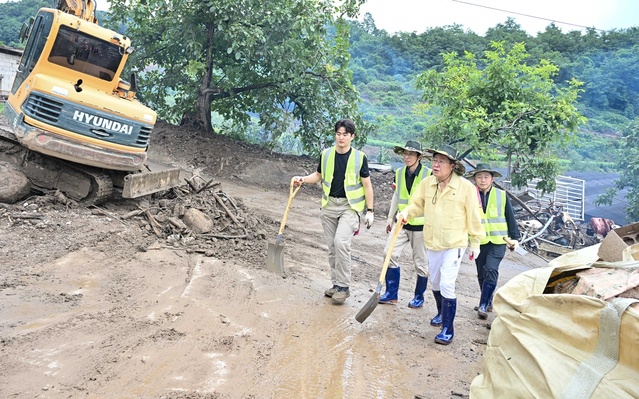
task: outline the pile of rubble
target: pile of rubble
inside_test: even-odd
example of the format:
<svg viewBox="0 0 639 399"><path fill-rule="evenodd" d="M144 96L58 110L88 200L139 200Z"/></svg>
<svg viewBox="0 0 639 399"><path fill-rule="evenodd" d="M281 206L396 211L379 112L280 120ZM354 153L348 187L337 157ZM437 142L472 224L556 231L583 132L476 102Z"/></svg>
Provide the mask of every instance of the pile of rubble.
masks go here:
<svg viewBox="0 0 639 399"><path fill-rule="evenodd" d="M536 200L534 204L526 203L515 203L513 207L515 211L521 236L520 243L525 249L538 255L545 259L557 257L566 253L596 244L602 241L606 234L617 226L610 219L592 218L588 223L574 219L558 205L551 203L541 204Z"/></svg>
<svg viewBox="0 0 639 399"><path fill-rule="evenodd" d="M138 202L137 208L121 216L121 220L138 220L144 229L174 247L183 247L212 256L218 255L221 249L239 244L243 246L252 246L256 241L265 240L267 236L267 228L262 221L249 211L243 204L241 199L233 198L219 188L220 183L212 180L206 181L195 175L185 181L189 184L174 188L158 196L150 196Z"/></svg>
<svg viewBox="0 0 639 399"><path fill-rule="evenodd" d="M87 209L58 191L45 191L12 204L0 203L0 217L8 229L22 229L48 231L64 223L64 219L84 220L86 213L118 220L124 225L142 230L134 235L138 243L138 249L143 251L166 247L223 258L236 256L249 262L261 260L266 256L264 240L279 222L263 218L259 219L239 198L234 198L223 191L220 183L193 175L183 185L164 192L136 199L125 199L113 200L101 206L92 205Z"/></svg>

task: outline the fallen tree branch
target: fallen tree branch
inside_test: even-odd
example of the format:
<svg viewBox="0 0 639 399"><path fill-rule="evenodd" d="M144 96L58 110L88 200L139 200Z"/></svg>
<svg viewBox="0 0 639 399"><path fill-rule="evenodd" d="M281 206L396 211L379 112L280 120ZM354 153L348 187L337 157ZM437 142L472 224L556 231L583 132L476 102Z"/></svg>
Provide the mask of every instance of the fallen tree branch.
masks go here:
<svg viewBox="0 0 639 399"><path fill-rule="evenodd" d="M160 238L164 238L161 232L161 227L155 218L149 211L150 210L144 210L144 213L148 220L156 236Z"/></svg>
<svg viewBox="0 0 639 399"><path fill-rule="evenodd" d="M111 213L95 205L91 205L90 208L97 210L100 213L108 217L114 218L119 220L121 223L126 225L126 223L117 215Z"/></svg>
<svg viewBox="0 0 639 399"><path fill-rule="evenodd" d="M214 178L210 180L203 186L203 187L198 190L196 190L196 193L200 193L202 191L207 189L221 184L221 182L213 182Z"/></svg>
<svg viewBox="0 0 639 399"><path fill-rule="evenodd" d="M220 205L226 212L233 221L240 226L241 226L241 224L238 220L235 215L233 215L221 198L215 193L212 193L212 195Z"/></svg>
<svg viewBox="0 0 639 399"><path fill-rule="evenodd" d="M223 239L242 239L247 238L247 229L242 226L240 226L245 234L233 236L229 235L224 235L213 233L198 234L200 235L198 236L205 237L211 237Z"/></svg>
<svg viewBox="0 0 639 399"><path fill-rule="evenodd" d="M199 192L197 187L195 186L194 182L190 181L195 177L195 175L190 178L184 178L184 179L194 192L198 193Z"/></svg>
<svg viewBox="0 0 639 399"><path fill-rule="evenodd" d="M13 214L9 217L16 219L43 219L43 215L41 214Z"/></svg>

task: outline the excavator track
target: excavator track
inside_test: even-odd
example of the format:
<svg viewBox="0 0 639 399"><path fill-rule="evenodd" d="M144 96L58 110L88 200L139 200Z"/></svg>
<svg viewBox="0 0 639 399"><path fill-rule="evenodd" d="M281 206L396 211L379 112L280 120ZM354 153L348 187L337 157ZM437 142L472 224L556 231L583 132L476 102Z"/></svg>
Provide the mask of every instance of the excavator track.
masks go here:
<svg viewBox="0 0 639 399"><path fill-rule="evenodd" d="M61 164L65 164L68 168L77 170L76 179L80 176L87 180L90 187L86 190L70 190L68 187L66 192L64 187L55 187L66 193L66 195L84 205L91 205L105 203L112 195L114 190L113 183L110 175L100 170L86 167L77 167L68 163L59 161Z"/></svg>
<svg viewBox="0 0 639 399"><path fill-rule="evenodd" d="M110 198L113 192L113 182L109 174L99 169L74 164L31 151L20 145L7 124L0 120L0 160L5 161L19 168L31 181L32 185L37 189L60 190L68 197L84 205L100 204Z"/></svg>

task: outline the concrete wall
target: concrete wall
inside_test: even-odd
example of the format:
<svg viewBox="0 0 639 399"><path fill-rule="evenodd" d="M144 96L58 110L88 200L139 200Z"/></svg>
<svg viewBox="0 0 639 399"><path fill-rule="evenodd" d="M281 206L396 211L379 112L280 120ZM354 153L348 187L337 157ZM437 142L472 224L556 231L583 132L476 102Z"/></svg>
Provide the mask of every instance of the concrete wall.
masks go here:
<svg viewBox="0 0 639 399"><path fill-rule="evenodd" d="M7 97L9 94L15 77L22 52L21 50L0 46L0 97Z"/></svg>

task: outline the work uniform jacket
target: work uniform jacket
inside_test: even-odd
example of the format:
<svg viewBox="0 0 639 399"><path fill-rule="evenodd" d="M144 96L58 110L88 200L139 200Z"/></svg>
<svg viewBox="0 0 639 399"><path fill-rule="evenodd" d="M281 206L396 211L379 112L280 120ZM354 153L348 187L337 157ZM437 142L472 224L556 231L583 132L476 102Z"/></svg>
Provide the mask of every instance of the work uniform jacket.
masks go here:
<svg viewBox="0 0 639 399"><path fill-rule="evenodd" d="M438 251L456 248L466 248L470 242L471 249L479 250L480 242L486 234L481 222L481 204L478 198L475 185L453 172L449 182L443 190L439 190L437 177L433 175L423 179L412 196L409 204L405 210L409 219L420 214L424 214L424 228L423 232L425 246L430 250Z"/></svg>

